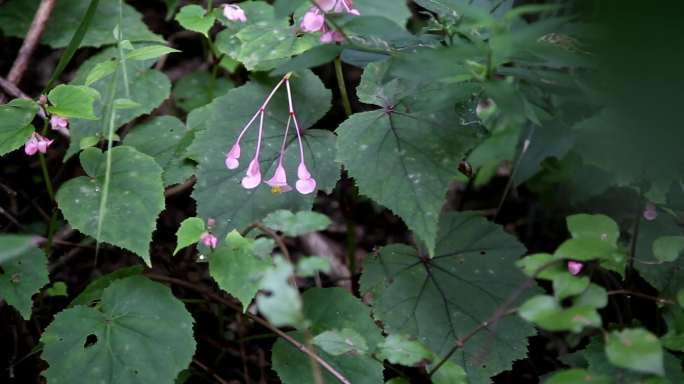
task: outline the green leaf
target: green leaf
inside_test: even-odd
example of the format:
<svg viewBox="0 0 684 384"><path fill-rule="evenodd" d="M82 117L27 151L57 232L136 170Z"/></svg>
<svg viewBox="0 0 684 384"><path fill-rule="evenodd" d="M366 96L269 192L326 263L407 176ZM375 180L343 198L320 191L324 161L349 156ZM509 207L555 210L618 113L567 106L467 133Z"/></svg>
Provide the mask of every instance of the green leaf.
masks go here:
<svg viewBox="0 0 684 384"><path fill-rule="evenodd" d="M273 75L283 75L289 72L320 66L332 61L343 51L343 47L335 44L326 44L314 47L280 65L270 73Z"/></svg>
<svg viewBox="0 0 684 384"><path fill-rule="evenodd" d="M560 274L553 279L553 283L554 295L558 301L559 301L572 296L578 295L586 290L590 284L590 280L587 276L577 277L567 273Z"/></svg>
<svg viewBox="0 0 684 384"><path fill-rule="evenodd" d="M98 91L87 86L82 86L66 85L62 84L54 88L48 95L48 99L52 105L47 108L48 112L58 115L62 117L71 118L93 120L97 120L98 118L95 113L93 104L96 100L100 99L100 95Z"/></svg>
<svg viewBox="0 0 684 384"><path fill-rule="evenodd" d="M184 111L189 112L194 109L201 107L209 103L217 97L225 95L228 91L234 87L232 82L225 78L221 77L212 80L212 75L206 71L196 71L182 77L174 86L173 91L173 95L176 105Z"/></svg>
<svg viewBox="0 0 684 384"><path fill-rule="evenodd" d="M167 77L160 71L148 69L153 61L127 61L126 68L129 82L130 96L126 96L123 76L118 76L115 99L128 98L140 104L139 108L116 110L115 129L142 115L150 113L169 97L171 86ZM107 131L103 131L102 121L82 121L76 120L70 125L71 141L65 159L69 158L78 152L80 140L84 137L95 136L106 139ZM99 53L89 59L81 65L72 84L83 84L88 73L97 63L117 57L118 53L116 49L110 48ZM110 79L102 79L92 84L94 88L104 95L108 90ZM95 102L95 114L102 115L104 111L104 106L107 101L103 99Z"/></svg>
<svg viewBox="0 0 684 384"><path fill-rule="evenodd" d="M684 236L664 236L657 239L653 242L653 254L658 260L666 262L672 262L676 261L684 250Z"/></svg>
<svg viewBox="0 0 684 384"><path fill-rule="evenodd" d="M608 216L602 215L577 214L567 217L567 226L573 238L587 238L604 241L612 245L616 245L619 235L619 229L617 223Z"/></svg>
<svg viewBox="0 0 684 384"><path fill-rule="evenodd" d="M293 213L287 210L279 210L269 214L264 218L263 223L267 226L288 236L293 237L299 236L307 233L325 230L333 222L325 215L320 213L308 211L304 211Z"/></svg>
<svg viewBox="0 0 684 384"><path fill-rule="evenodd" d="M406 3L401 2L399 3L393 0L355 0L352 5L364 16L382 16L387 18L402 26L406 24L407 20L411 17L411 13Z"/></svg>
<svg viewBox="0 0 684 384"><path fill-rule="evenodd" d="M590 283L588 287L578 296L573 301L574 305L580 307L586 306L587 307L597 308L602 308L606 306L608 302L608 298L607 291L602 287L594 283Z"/></svg>
<svg viewBox="0 0 684 384"><path fill-rule="evenodd" d="M311 33L299 34L289 24L288 19L281 19L266 23L259 23L246 26L239 31L235 36L240 42L238 54L233 57L243 63L248 70L265 70L274 68L284 60L302 53L311 48L320 44L319 39L316 35ZM223 46L236 43L217 39L217 45Z"/></svg>
<svg viewBox="0 0 684 384"><path fill-rule="evenodd" d="M354 331L364 339L369 349L368 353L374 353L378 344L383 340L382 334L371 318L369 308L348 292L340 288L313 288L306 291L302 297L304 304L303 311L311 325L309 329L314 336L330 330L349 329ZM312 376L309 358L281 339L277 340L274 346L272 354L272 364L279 377L284 384L315 384ZM354 384L379 384L383 382L383 365L367 355L349 354L333 356L322 350L316 350L318 354L340 372ZM324 382L329 383L338 382L326 371L322 371ZM289 334L301 342L305 339L302 332L290 332Z"/></svg>
<svg viewBox="0 0 684 384"><path fill-rule="evenodd" d="M184 219L176 233L177 245L173 253L174 257L178 252L179 250L196 243L200 241L201 237L205 230L205 225L202 219L195 217Z"/></svg>
<svg viewBox="0 0 684 384"><path fill-rule="evenodd" d="M180 120L172 116L158 116L149 119L143 123L135 126L124 138L123 144L133 147L139 151L154 158L157 163L164 170L163 175L164 187L183 182L190 178L195 170L194 164L186 158L185 151L192 141L193 135Z"/></svg>
<svg viewBox="0 0 684 384"><path fill-rule="evenodd" d="M352 329L346 328L343 329L326 331L317 335L313 340L313 344L319 347L332 356L338 356L346 354L355 354L362 355L367 353L368 347L364 338L359 333Z"/></svg>
<svg viewBox="0 0 684 384"><path fill-rule="evenodd" d="M527 276L545 280L552 280L559 275L568 273L565 265L555 260L552 255L545 253L535 254L529 255L518 261L516 263L523 271Z"/></svg>
<svg viewBox="0 0 684 384"><path fill-rule="evenodd" d="M37 293L44 286L49 283L47 265L48 261L44 252L36 246L31 236L22 237L14 235L0 235L0 259L0 297L16 309L25 320L30 320L33 305L32 296ZM7 257L8 253L12 256Z"/></svg>
<svg viewBox="0 0 684 384"><path fill-rule="evenodd" d="M55 6L48 21L44 32L41 37L41 43L56 48L62 48L67 46L79 27L82 20L86 19L85 14L90 2L81 0L60 0ZM119 0L100 0L88 26L80 46L99 47L105 45L115 44L116 40L111 32L118 23L119 17ZM9 0L0 9L0 28L9 36L24 37L30 26L34 15L40 2L39 0ZM161 37L151 32L142 20L142 15L131 6L123 2L123 22L126 38L132 41L164 41Z"/></svg>
<svg viewBox="0 0 684 384"><path fill-rule="evenodd" d="M259 310L274 326L301 326L306 323L302 310L302 302L298 290L290 285L289 283L294 271L292 265L281 257L275 257L273 266L266 268L257 287L263 290L264 294L257 296L256 303Z"/></svg>
<svg viewBox="0 0 684 384"><path fill-rule="evenodd" d="M188 151L199 163L193 197L197 202L198 216L216 218L216 235L221 237L233 229L240 229L262 219L271 212L280 209L299 211L311 208L316 193L302 195L295 191L275 195L265 184L249 191L241 187L240 182L255 151L258 128L257 122L245 134L240 143L242 155L239 168L235 170L226 169L225 156L245 125L253 116L273 87L273 83L265 85L252 81L246 85L232 90L227 94L214 100L211 104L193 111L188 118L188 127L196 132L195 140ZM315 75L307 71L291 79L294 104L301 129L305 129L302 138L306 163L320 190L329 191L333 188L339 176L339 165L334 162L334 135L327 131L307 129L330 109L330 93ZM261 173L264 180L270 178L275 169L288 115L285 90L281 89L274 97L268 107L264 122L264 131L260 158L261 162ZM291 183L295 182L299 161L299 150L294 130L290 129L284 161L284 167Z"/></svg>
<svg viewBox="0 0 684 384"><path fill-rule="evenodd" d="M378 345L380 356L384 359L388 360L391 364L397 364L411 367L430 362L433 358L433 353L422 344L405 335L397 335L393 334L388 336L385 340Z"/></svg>
<svg viewBox="0 0 684 384"><path fill-rule="evenodd" d="M38 111L38 105L31 100L23 99L14 99L8 103L0 106L0 156L4 155L24 145L34 131L34 129L31 123Z"/></svg>
<svg viewBox="0 0 684 384"><path fill-rule="evenodd" d="M432 379L432 384L469 384L466 372L460 365L458 365L451 361L446 361L438 371L433 374Z"/></svg>
<svg viewBox="0 0 684 384"><path fill-rule="evenodd" d="M244 312L246 310L259 289L260 278L267 271L271 264L255 255L253 251L254 241L243 237L236 231L231 231L224 241L209 257L209 272L213 279L218 283L219 287L233 296L241 302Z"/></svg>
<svg viewBox="0 0 684 384"><path fill-rule="evenodd" d="M607 356L610 362L620 367L640 372L650 373L658 375L664 375L663 354L663 350L660 342L657 337L645 329L636 328L634 329L626 329L622 331L614 331L609 334L606 341L605 350Z"/></svg>
<svg viewBox="0 0 684 384"><path fill-rule="evenodd" d="M193 336L193 319L180 301L174 297L169 288L142 277L136 276L115 281L104 290L101 303L98 307L75 306L56 315L52 323L46 329L41 338L44 348L41 356L50 366L43 374L49 383L73 383L82 382L112 384L117 383L173 383L177 375L189 365L196 346Z"/></svg>
<svg viewBox="0 0 684 384"><path fill-rule="evenodd" d="M101 276L90 282L86 288L70 303L69 307L78 306L90 306L94 303L100 300L105 289L111 285L111 283L117 280L138 275L142 273L144 269L141 265L136 265L119 269L111 273Z"/></svg>
<svg viewBox="0 0 684 384"><path fill-rule="evenodd" d="M113 104L113 108L117 110L128 109L133 109L137 108L141 106L142 105L132 100L125 98L117 98L119 99L115 99Z"/></svg>
<svg viewBox="0 0 684 384"><path fill-rule="evenodd" d="M331 265L329 260L325 258L312 256L313 257L308 257L300 258L297 263L296 273L298 277L310 277L315 276L318 272L326 273L330 273Z"/></svg>
<svg viewBox="0 0 684 384"><path fill-rule="evenodd" d="M84 137L80 140L79 147L81 149L90 148L88 147L93 147L98 144L100 140L98 137L94 136L87 136L89 137Z"/></svg>
<svg viewBox="0 0 684 384"><path fill-rule="evenodd" d="M378 255L366 259L361 280L361 293L370 297L375 319L383 323L386 332L414 336L439 356L444 356L459 338L489 319L503 304L514 290L523 284L527 278L515 267L516 258L525 252L525 248L499 226L489 222L475 213L449 213L441 217L435 257L430 259L405 245L385 246ZM459 348L450 360L459 364L464 363L471 383L489 383L489 377L510 368L513 361L526 356L527 337L534 334L534 328L516 317L506 317L499 320L495 330L486 329L471 338L464 348ZM496 354L488 354L485 360L475 365L472 358L493 341L499 346Z"/></svg>
<svg viewBox="0 0 684 384"><path fill-rule="evenodd" d="M181 51L173 48L162 45L150 45L130 51L125 57L129 60L145 60L156 59L162 56L167 54Z"/></svg>
<svg viewBox="0 0 684 384"><path fill-rule="evenodd" d="M66 283L62 281L58 281L54 283L49 287L45 291L48 296L53 297L63 296L64 297L68 297L68 292Z"/></svg>
<svg viewBox="0 0 684 384"><path fill-rule="evenodd" d="M382 84L383 69L372 64L367 67L358 92L361 99L367 101L373 100L388 105L395 105L396 112L388 113L384 110L379 110L354 114L337 129L338 137L337 158L354 178L361 194L365 195L390 209L404 220L408 227L424 241L431 255L434 251L439 213L446 199L446 192L457 174L458 165L474 142L472 127L464 125L456 112L426 113L414 109L410 99L397 100L398 96L389 89L392 83L384 87L377 84ZM412 110L398 106L399 101Z"/></svg>
<svg viewBox="0 0 684 384"><path fill-rule="evenodd" d="M88 86L110 75L115 72L119 64L117 60L111 59L99 63L94 66L90 71L87 76L85 81L85 85Z"/></svg>
<svg viewBox="0 0 684 384"><path fill-rule="evenodd" d="M684 273L680 272L684 270L684 257L679 257L675 260L670 262L659 260L654 253L654 243L660 238L666 236L682 236L682 231L677 219L670 215L665 213L659 213L656 219L651 221L643 220L640 223L638 235L636 242L635 267L646 281L654 287L659 290L662 297L674 298L678 291L684 288Z"/></svg>
<svg viewBox="0 0 684 384"><path fill-rule="evenodd" d="M180 24L185 29L203 34L204 36L208 38L208 32L215 23L215 16L212 14L207 14L204 8L195 4L182 7L176 15L175 18Z"/></svg>
<svg viewBox="0 0 684 384"><path fill-rule="evenodd" d="M97 240L115 245L135 253L150 265L149 246L159 213L164 209L164 191L161 176L162 170L152 158L128 146L112 147L111 177L107 202L105 206L101 236ZM74 178L64 183L58 192L56 198L59 207L71 226L89 236L95 237L97 233L100 203L105 174L105 155L97 148L88 148L81 153L80 161L88 176Z"/></svg>
<svg viewBox="0 0 684 384"><path fill-rule="evenodd" d="M677 300L679 305L684 308L684 288L683 288L679 290L677 294Z"/></svg>
<svg viewBox="0 0 684 384"><path fill-rule="evenodd" d="M593 374L583 369L567 369L569 370L560 371L555 373L544 382L544 384L612 384L613 382L608 376Z"/></svg>
<svg viewBox="0 0 684 384"><path fill-rule="evenodd" d="M549 331L571 331L575 333L579 333L586 327L600 327L602 323L601 318L596 309L590 306L576 306L564 308L559 305L554 297L545 295L539 295L529 299L519 308L519 316L526 320L534 323L540 327Z"/></svg>

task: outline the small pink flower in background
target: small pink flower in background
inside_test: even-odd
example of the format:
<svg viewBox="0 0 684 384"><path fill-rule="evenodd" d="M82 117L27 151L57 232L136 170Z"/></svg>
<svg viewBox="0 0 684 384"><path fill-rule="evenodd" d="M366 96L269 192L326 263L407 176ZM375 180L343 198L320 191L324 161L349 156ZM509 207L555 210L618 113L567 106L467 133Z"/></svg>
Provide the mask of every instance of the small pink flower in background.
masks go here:
<svg viewBox="0 0 684 384"><path fill-rule="evenodd" d="M336 31L326 31L321 35L320 40L321 43L328 44L336 42L341 42L345 39L344 38L342 34Z"/></svg>
<svg viewBox="0 0 684 384"><path fill-rule="evenodd" d="M239 143L234 144L234 145L226 156L225 164L227 168L232 170L237 168L239 166L240 148Z"/></svg>
<svg viewBox="0 0 684 384"><path fill-rule="evenodd" d="M247 21L246 15L243 9L236 5L232 4L225 4L223 9L223 13L226 18L231 21L235 21L243 23Z"/></svg>
<svg viewBox="0 0 684 384"><path fill-rule="evenodd" d="M27 142L26 141L24 150L27 155L31 156L39 152L45 154L48 148L53 142L53 140L50 140L34 132Z"/></svg>
<svg viewBox="0 0 684 384"><path fill-rule="evenodd" d="M643 216L645 220L650 221L652 221L656 219L658 215L656 206L652 203L648 202L650 203L647 203L643 212Z"/></svg>
<svg viewBox="0 0 684 384"><path fill-rule="evenodd" d="M572 261L568 261L567 266L569 272L573 275L577 275L580 273L584 266L584 264L580 262Z"/></svg>
<svg viewBox="0 0 684 384"><path fill-rule="evenodd" d="M321 30L325 24L325 17L321 13L320 9L316 7L312 7L304 16L300 25L300 28L305 32L316 32Z"/></svg>
<svg viewBox="0 0 684 384"><path fill-rule="evenodd" d="M208 218L207 221L207 225L210 229L211 228L215 225L215 219L211 218Z"/></svg>
<svg viewBox="0 0 684 384"><path fill-rule="evenodd" d="M252 189L257 187L261 182L261 177L259 161L256 156L250 163L245 177L243 177L241 184L246 189Z"/></svg>
<svg viewBox="0 0 684 384"><path fill-rule="evenodd" d="M69 136L70 134L69 130L68 129L69 123L68 119L56 115L52 115L50 122L51 128L59 132L65 136Z"/></svg>
<svg viewBox="0 0 684 384"><path fill-rule="evenodd" d="M325 12L329 12L333 10L336 6L338 2L338 0L315 0L315 2L318 7Z"/></svg>
<svg viewBox="0 0 684 384"><path fill-rule="evenodd" d="M214 249L217 247L218 241L217 237L210 233L206 232L202 234L201 239L202 244L212 249Z"/></svg>

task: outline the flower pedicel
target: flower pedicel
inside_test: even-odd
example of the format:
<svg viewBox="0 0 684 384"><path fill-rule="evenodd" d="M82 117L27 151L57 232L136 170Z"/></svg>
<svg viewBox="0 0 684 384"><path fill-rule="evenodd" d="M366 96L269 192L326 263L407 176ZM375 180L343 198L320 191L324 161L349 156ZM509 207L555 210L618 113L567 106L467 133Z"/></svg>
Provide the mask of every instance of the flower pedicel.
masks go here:
<svg viewBox="0 0 684 384"><path fill-rule="evenodd" d="M289 80L292 73L288 73L279 81L263 103L242 130L232 147L226 155L225 164L228 169L233 170L238 168L241 153L240 144L241 139L257 118L259 118L259 128L255 153L247 168L246 173L241 182L242 186L247 189L256 188L262 181L259 159L262 141L264 118L266 108L274 95L281 86L285 83L288 99L288 119L279 154L277 165L273 176L265 182L270 186L273 193L280 193L292 190L291 186L287 183L287 177L283 163L285 152L285 145L291 124L294 124L300 153L300 160L297 173L298 179L294 187L302 194L308 194L316 191L316 182L306 166L305 161L300 129L294 108Z"/></svg>

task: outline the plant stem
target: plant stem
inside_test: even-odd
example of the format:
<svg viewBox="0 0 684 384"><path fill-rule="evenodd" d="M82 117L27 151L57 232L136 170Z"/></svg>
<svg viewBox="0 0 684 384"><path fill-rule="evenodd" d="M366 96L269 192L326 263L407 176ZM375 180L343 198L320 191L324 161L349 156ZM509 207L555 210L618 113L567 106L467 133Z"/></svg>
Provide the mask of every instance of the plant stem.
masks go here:
<svg viewBox="0 0 684 384"><path fill-rule="evenodd" d="M121 65L124 83L124 88L126 97L130 99L130 88L128 78L126 60L121 43L123 40L123 24L122 26L123 18L122 14L123 4L123 0L119 0L119 11L118 32L117 41L118 39L117 47L118 45L119 58Z"/></svg>
<svg viewBox="0 0 684 384"><path fill-rule="evenodd" d="M39 159L45 183L46 189L49 195L51 200L53 201L55 200L53 184L52 184L47 167L46 161L45 160L45 156L41 153L39 153Z"/></svg>
<svg viewBox="0 0 684 384"><path fill-rule="evenodd" d="M345 112L348 117L353 113L351 105L345 83L343 71L342 64L340 56L337 56L334 62L336 76L339 89L342 99Z"/></svg>

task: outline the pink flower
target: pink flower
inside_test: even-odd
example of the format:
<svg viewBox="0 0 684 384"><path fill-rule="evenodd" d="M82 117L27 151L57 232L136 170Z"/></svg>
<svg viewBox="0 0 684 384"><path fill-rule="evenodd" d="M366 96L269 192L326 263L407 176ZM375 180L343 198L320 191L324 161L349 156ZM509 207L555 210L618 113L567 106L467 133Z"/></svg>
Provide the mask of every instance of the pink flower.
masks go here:
<svg viewBox="0 0 684 384"><path fill-rule="evenodd" d="M208 218L207 221L207 226L210 228L214 226L215 224L215 219L212 218Z"/></svg>
<svg viewBox="0 0 684 384"><path fill-rule="evenodd" d="M355 16L359 16L360 12L352 7L352 0L338 0L338 1L334 8L334 12L339 13L347 12L348 13Z"/></svg>
<svg viewBox="0 0 684 384"><path fill-rule="evenodd" d="M342 42L344 39L343 35L340 32L336 31L327 31L323 32L320 38L320 42L326 44L328 44L336 42Z"/></svg>
<svg viewBox="0 0 684 384"><path fill-rule="evenodd" d="M325 18L318 7L312 7L304 16L300 25L301 30L305 32L316 32L321 30L325 24Z"/></svg>
<svg viewBox="0 0 684 384"><path fill-rule="evenodd" d="M217 247L218 241L217 237L210 233L206 232L201 235L201 242L206 246L212 249L214 249Z"/></svg>
<svg viewBox="0 0 684 384"><path fill-rule="evenodd" d="M227 168L232 170L237 168L239 165L240 150L240 146L239 143L235 143L229 152L226 156L225 164Z"/></svg>
<svg viewBox="0 0 684 384"><path fill-rule="evenodd" d="M278 165L272 178L265 183L272 187L272 192L276 194L284 192L288 192L292 190L291 186L288 185L285 170L281 161Z"/></svg>
<svg viewBox="0 0 684 384"><path fill-rule="evenodd" d="M298 179L296 183L296 189L302 194L308 194L316 190L316 181L311 176L303 161L299 164L298 171Z"/></svg>
<svg viewBox="0 0 684 384"><path fill-rule="evenodd" d="M325 12L329 12L335 8L337 4L338 0L315 0L315 2L318 7Z"/></svg>
<svg viewBox="0 0 684 384"><path fill-rule="evenodd" d="M223 13L226 18L231 21L237 21L243 23L247 21L246 15L243 9L236 5L232 4L225 4L223 9Z"/></svg>
<svg viewBox="0 0 684 384"><path fill-rule="evenodd" d="M50 140L34 132L30 138L26 141L24 150L27 155L31 156L39 152L45 154L48 148L53 142L53 140Z"/></svg>
<svg viewBox="0 0 684 384"><path fill-rule="evenodd" d="M68 129L69 123L68 119L56 115L52 115L50 120L51 128L59 132L65 136L69 136L70 134Z"/></svg>
<svg viewBox="0 0 684 384"><path fill-rule="evenodd" d="M656 219L658 215L656 206L652 203L648 202L650 203L647 203L645 208L643 212L643 216L645 220L650 221L652 221Z"/></svg>
<svg viewBox="0 0 684 384"><path fill-rule="evenodd" d="M572 261L568 261L567 264L567 268L569 272L573 275L577 275L580 273L584 266L584 264L580 262Z"/></svg>
<svg viewBox="0 0 684 384"><path fill-rule="evenodd" d="M243 177L241 184L246 189L252 189L258 186L261 182L261 177L259 161L256 156L250 163L245 177Z"/></svg>

